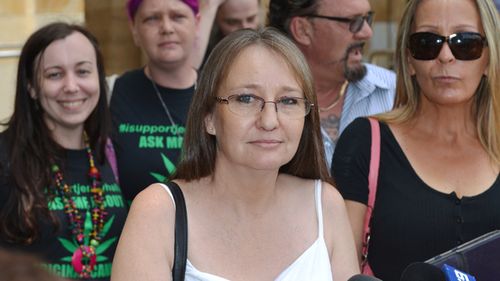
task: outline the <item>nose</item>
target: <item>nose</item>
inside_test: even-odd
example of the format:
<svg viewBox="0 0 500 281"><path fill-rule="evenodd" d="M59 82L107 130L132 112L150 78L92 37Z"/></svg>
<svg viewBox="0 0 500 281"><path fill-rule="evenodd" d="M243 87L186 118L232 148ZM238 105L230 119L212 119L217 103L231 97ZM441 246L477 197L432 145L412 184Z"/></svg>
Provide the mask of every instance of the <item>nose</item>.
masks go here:
<svg viewBox="0 0 500 281"><path fill-rule="evenodd" d="M359 40L368 40L372 37L373 33L373 31L371 27L366 20L365 21L364 19L362 28L358 32L354 34L354 37Z"/></svg>
<svg viewBox="0 0 500 281"><path fill-rule="evenodd" d="M259 115L258 122L259 127L265 130L269 131L275 129L278 125L279 124L278 117L278 111L276 102L272 101L266 101L263 105L262 109ZM272 103L273 107L269 106L265 106Z"/></svg>
<svg viewBox="0 0 500 281"><path fill-rule="evenodd" d="M253 23L249 21L244 21L242 24L241 29L247 28L250 29L255 29L252 27L254 27Z"/></svg>
<svg viewBox="0 0 500 281"><path fill-rule="evenodd" d="M455 60L455 58L447 42L444 42L444 44L442 46L438 56L438 60L443 63L451 62L451 61Z"/></svg>
<svg viewBox="0 0 500 281"><path fill-rule="evenodd" d="M78 91L78 84L76 79L77 79L73 74L69 74L65 76L64 85L64 89L63 87L64 92L70 93L74 93Z"/></svg>
<svg viewBox="0 0 500 281"><path fill-rule="evenodd" d="M173 25L171 21L168 17L162 17L161 32L163 34L169 34L173 32Z"/></svg>

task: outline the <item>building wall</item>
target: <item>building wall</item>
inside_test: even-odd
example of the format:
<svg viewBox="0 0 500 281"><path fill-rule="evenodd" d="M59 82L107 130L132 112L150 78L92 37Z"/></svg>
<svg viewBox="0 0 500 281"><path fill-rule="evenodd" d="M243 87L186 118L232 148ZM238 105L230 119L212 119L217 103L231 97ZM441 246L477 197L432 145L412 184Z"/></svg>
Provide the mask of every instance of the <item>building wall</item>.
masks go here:
<svg viewBox="0 0 500 281"><path fill-rule="evenodd" d="M0 34L0 121L5 121L12 113L13 100L15 92L15 83L18 58L18 54L25 40L33 31L49 22L56 20L61 20L78 23L83 23L84 19L84 0L2 0L0 3L0 26L2 26Z"/></svg>
<svg viewBox="0 0 500 281"><path fill-rule="evenodd" d="M85 22L86 26L94 33L100 42L104 58L107 75L123 73L125 70L140 67L144 62L141 52L133 43L128 26L125 10L126 0L1 0L0 5L0 26L11 26L16 28L2 28L0 32L0 86L0 120L5 120L12 112L13 99L15 86L15 75L17 67L17 53L28 36L39 27L51 21L60 20L81 23ZM384 66L391 67L392 65L390 54L394 47L397 26L405 0L369 0L375 13L374 35L366 51L367 59ZM262 16L264 20L267 13L266 8L270 0L260 0L263 8Z"/></svg>

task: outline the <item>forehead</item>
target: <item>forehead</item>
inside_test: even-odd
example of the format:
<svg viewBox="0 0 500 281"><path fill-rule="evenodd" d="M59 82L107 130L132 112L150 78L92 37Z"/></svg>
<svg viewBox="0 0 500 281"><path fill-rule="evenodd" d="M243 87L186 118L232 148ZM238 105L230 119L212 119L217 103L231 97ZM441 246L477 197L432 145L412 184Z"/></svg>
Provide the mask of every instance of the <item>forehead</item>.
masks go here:
<svg viewBox="0 0 500 281"><path fill-rule="evenodd" d="M138 9L137 13L145 13L161 11L167 11L171 10L182 11L191 11L190 7L182 1L180 0L143 0L141 4Z"/></svg>
<svg viewBox="0 0 500 281"><path fill-rule="evenodd" d="M258 0L226 0L220 7L220 11L226 16L230 16L235 13L248 13L246 14L254 13L258 11L259 5Z"/></svg>
<svg viewBox="0 0 500 281"><path fill-rule="evenodd" d="M325 13L330 13L327 15L345 16L356 15L360 15L365 14L371 10L370 4L368 0L320 0L318 7L318 12Z"/></svg>
<svg viewBox="0 0 500 281"><path fill-rule="evenodd" d="M243 49L235 58L227 70L228 75L221 85L230 87L242 84L258 84L275 85L286 84L291 87L299 87L297 80L298 74L287 62L283 56L275 51L261 45L252 45Z"/></svg>
<svg viewBox="0 0 500 281"><path fill-rule="evenodd" d="M478 9L475 2L472 0L422 0L416 9L415 18L413 25L413 29L423 29L433 31L447 32L446 33L458 31L482 31L482 25Z"/></svg>
<svg viewBox="0 0 500 281"><path fill-rule="evenodd" d="M92 62L96 62L96 54L93 46L89 39L79 32L74 32L64 38L56 40L49 44L43 53L42 60L42 65L48 67L52 65L61 65L73 63L77 63L85 61Z"/></svg>

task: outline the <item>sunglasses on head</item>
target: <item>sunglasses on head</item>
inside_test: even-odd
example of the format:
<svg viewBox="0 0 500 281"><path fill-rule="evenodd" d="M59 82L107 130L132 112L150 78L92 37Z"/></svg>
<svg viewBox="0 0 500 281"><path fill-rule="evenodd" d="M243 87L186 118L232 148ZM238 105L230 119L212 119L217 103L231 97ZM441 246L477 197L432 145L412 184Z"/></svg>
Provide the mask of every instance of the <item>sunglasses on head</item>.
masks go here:
<svg viewBox="0 0 500 281"><path fill-rule="evenodd" d="M437 58L445 42L447 43L454 57L459 60L475 60L481 57L483 49L487 44L486 38L481 35L481 34L473 32L460 32L452 34L448 36L443 36L429 32L418 32L410 35L409 42L409 49L412 57L418 60L432 60Z"/></svg>

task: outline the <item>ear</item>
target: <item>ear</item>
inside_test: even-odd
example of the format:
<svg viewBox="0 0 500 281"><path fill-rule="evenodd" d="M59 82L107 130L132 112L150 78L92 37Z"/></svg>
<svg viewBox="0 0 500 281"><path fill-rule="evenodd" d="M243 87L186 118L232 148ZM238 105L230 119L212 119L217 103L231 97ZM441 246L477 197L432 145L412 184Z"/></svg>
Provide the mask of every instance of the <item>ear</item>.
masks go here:
<svg viewBox="0 0 500 281"><path fill-rule="evenodd" d="M416 73L415 68L413 66L410 52L408 51L410 50L406 50L406 55L408 68L410 76L414 76Z"/></svg>
<svg viewBox="0 0 500 281"><path fill-rule="evenodd" d="M489 63L488 61L488 64L487 64L483 73L484 76L488 77Z"/></svg>
<svg viewBox="0 0 500 281"><path fill-rule="evenodd" d="M33 85L29 84L27 86L29 94L31 98L36 100L38 97L35 90L32 86Z"/></svg>
<svg viewBox="0 0 500 281"><path fill-rule="evenodd" d="M141 47L139 33L137 30L137 27L133 20L129 20L128 23L129 28L131 32L134 43L137 47Z"/></svg>
<svg viewBox="0 0 500 281"><path fill-rule="evenodd" d="M302 45L310 45L312 41L313 32L313 28L311 22L304 17L293 17L290 22L289 29L290 27L290 32L292 36L295 41Z"/></svg>
<svg viewBox="0 0 500 281"><path fill-rule="evenodd" d="M211 113L205 117L204 121L205 125L205 129L208 134L211 135L215 136L216 134L215 124L214 119L214 113Z"/></svg>

